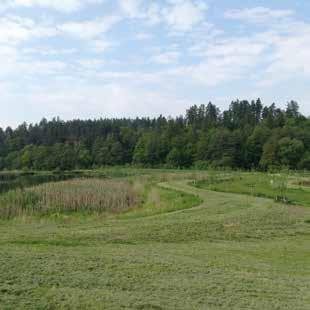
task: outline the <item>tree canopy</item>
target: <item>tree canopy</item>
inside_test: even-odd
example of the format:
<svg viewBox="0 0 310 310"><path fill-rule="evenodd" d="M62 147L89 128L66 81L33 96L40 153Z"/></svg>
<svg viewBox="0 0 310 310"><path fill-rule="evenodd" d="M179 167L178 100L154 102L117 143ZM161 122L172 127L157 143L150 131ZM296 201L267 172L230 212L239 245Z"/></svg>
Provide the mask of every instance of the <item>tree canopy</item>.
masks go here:
<svg viewBox="0 0 310 310"><path fill-rule="evenodd" d="M285 167L292 169L310 169L310 119L300 113L298 103L294 101L289 102L285 110L279 108L274 104L265 107L259 99L251 101L233 101L228 109L222 112L211 102L206 105L189 107L184 116L173 118L160 117L156 118L79 120L65 121L55 118L50 121L44 119L38 124L22 124L15 129L10 128L0 129L0 169L62 170L81 169L106 166L135 164L146 167L167 167L184 168L193 166L214 167L226 167L246 169L265 169Z"/></svg>

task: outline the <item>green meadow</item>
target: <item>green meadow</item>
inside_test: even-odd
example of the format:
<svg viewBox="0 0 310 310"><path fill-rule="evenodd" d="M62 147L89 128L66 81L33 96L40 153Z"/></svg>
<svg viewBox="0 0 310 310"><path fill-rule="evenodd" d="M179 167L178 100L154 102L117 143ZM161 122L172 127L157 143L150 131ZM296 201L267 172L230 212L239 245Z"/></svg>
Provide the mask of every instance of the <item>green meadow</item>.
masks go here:
<svg viewBox="0 0 310 310"><path fill-rule="evenodd" d="M51 179L46 183L11 188L0 195L0 309L237 309L310 309L310 176L306 174L288 173L274 174L208 171L141 170L128 168L93 172L85 171L70 179L58 181Z"/></svg>

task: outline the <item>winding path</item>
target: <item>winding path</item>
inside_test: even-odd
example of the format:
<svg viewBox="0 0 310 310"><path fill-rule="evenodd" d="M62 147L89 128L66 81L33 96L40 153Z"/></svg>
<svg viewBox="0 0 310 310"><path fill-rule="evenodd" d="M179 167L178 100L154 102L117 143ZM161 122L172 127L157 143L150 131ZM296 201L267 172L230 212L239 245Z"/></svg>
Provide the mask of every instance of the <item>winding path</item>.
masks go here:
<svg viewBox="0 0 310 310"><path fill-rule="evenodd" d="M175 213L184 212L195 209L208 208L214 208L220 206L229 205L233 206L241 203L245 203L252 207L260 206L268 204L273 204L274 202L272 199L268 198L257 197L248 195L232 193L220 192L213 191L206 189L201 189L189 184L193 181L191 180L181 180L173 181L160 183L157 185L163 188L179 191L186 193L199 196L203 202L198 206L192 208L181 210L176 211L170 213Z"/></svg>

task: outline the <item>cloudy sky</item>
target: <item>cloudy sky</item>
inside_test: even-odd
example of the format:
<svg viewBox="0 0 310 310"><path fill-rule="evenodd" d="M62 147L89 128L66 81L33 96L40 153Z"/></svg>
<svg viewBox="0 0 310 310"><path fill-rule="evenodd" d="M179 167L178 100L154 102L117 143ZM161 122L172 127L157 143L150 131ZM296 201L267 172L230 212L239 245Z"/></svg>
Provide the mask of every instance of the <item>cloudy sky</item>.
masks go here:
<svg viewBox="0 0 310 310"><path fill-rule="evenodd" d="M189 105L211 102L225 109L233 98L248 99L261 97L265 104L270 104L274 101L283 108L290 98L298 101L303 112L310 116L310 0L274 0L126 0L0 0L0 127L15 126L23 121L36 122L45 117L59 116L64 119L80 118L154 116L161 114L172 116L182 114Z"/></svg>

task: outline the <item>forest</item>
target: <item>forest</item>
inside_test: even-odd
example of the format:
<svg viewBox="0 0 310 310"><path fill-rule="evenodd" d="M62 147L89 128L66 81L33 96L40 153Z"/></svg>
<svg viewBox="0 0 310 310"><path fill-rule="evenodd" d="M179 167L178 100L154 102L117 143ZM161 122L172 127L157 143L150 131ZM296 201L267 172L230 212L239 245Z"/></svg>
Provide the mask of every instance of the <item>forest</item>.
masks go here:
<svg viewBox="0 0 310 310"><path fill-rule="evenodd" d="M116 119L77 120L63 121L57 117L50 121L43 119L37 124L23 123L15 129L10 128L0 129L0 170L62 170L85 169L121 165L132 165L144 167L183 168L195 167L199 169L220 168L267 170L278 169L310 170L310 118L300 114L298 103L294 101L288 103L286 109L280 109L274 104L266 106L258 99L251 101L233 101L227 110L223 111L210 102L206 105L190 107L183 116L173 118L161 116L154 118Z"/></svg>

